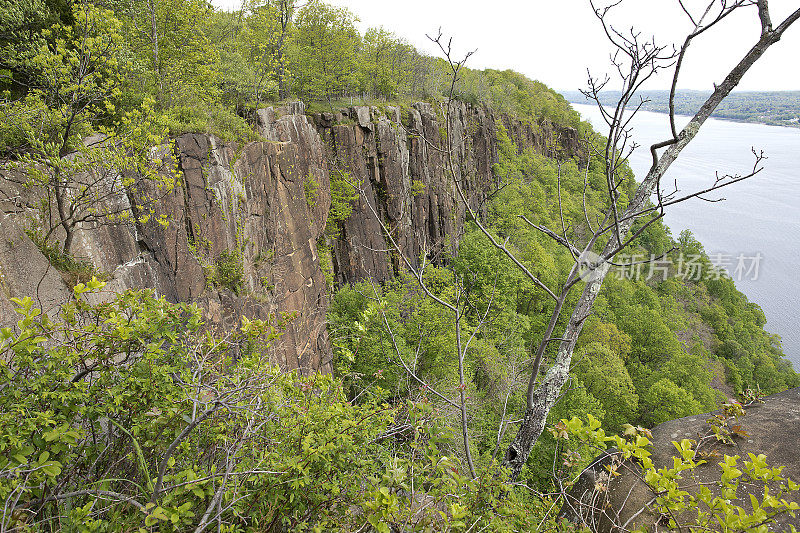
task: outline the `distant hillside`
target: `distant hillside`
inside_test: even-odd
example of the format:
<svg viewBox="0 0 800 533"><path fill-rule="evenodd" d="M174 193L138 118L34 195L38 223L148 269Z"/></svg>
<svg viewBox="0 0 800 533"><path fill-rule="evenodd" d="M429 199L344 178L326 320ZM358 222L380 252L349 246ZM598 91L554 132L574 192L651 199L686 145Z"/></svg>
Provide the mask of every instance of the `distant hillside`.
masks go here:
<svg viewBox="0 0 800 533"><path fill-rule="evenodd" d="M713 115L717 118L745 122L794 127L800 127L800 91L773 91L771 92L734 92L722 102ZM676 96L676 113L683 115L693 115L711 93L707 91L679 91ZM642 96L649 100L642 108L648 111L667 113L668 107L669 91L643 91ZM620 96L620 91L607 91L602 94L601 98L603 105L616 105ZM573 103L587 103L586 97L578 91L566 91L561 92L567 100Z"/></svg>

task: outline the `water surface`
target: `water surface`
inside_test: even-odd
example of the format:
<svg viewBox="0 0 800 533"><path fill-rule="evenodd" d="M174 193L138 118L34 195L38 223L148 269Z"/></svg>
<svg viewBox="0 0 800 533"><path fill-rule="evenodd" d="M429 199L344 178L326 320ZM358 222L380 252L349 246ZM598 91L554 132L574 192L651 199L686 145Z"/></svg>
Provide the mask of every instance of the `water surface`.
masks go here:
<svg viewBox="0 0 800 533"><path fill-rule="evenodd" d="M724 202L712 203L695 200L671 206L664 219L675 237L682 229L689 229L703 244L709 256L718 255L730 261L734 271L739 256L750 258L760 253L762 258L758 262L757 275L734 276L737 286L750 300L761 306L767 318L766 330L781 335L784 351L796 369L800 369L800 278L797 272L798 254L800 250L800 129L752 124L709 119L666 174L664 184L672 184L677 178L679 190L688 193L712 185L716 174L747 174L752 170L754 159L751 149L763 150L768 159L763 162L764 170L755 177L722 190L709 198L726 197ZM667 114L641 112L633 121L633 136L640 147L631 155L630 164L639 180L643 177L651 165L649 145L668 138L669 126ZM570 104L601 133L608 132L596 106ZM679 127L688 122L688 117L679 117Z"/></svg>

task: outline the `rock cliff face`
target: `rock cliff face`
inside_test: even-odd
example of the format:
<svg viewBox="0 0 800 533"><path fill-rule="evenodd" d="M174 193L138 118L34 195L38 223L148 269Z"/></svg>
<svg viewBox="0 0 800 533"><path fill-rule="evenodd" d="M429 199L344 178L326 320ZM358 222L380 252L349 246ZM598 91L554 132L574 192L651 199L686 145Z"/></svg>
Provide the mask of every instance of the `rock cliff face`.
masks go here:
<svg viewBox="0 0 800 533"><path fill-rule="evenodd" d="M384 113L374 108L358 107L333 115L328 113L315 116L315 121L326 144L330 160L363 190L333 247L334 268L338 282L345 283L370 277L383 283L400 269L399 259L384 251L392 247L388 232L412 264L417 265L422 253L435 262L446 248L453 253L463 232L464 209L459 200L451 176L447 175L440 128L445 128L430 104L418 104L405 112L391 107ZM489 109L462 106L456 109L450 127L452 133L454 158L457 174L473 207L479 210L486 197L497 186L491 169L497 160L495 137L495 118Z"/></svg>
<svg viewBox="0 0 800 533"><path fill-rule="evenodd" d="M348 283L370 277L382 283L401 270L400 258L390 252L389 233L412 264L416 265L423 254L436 263L445 251L454 252L464 231L465 215L446 167L442 141L446 128L441 111L426 103L415 104L411 109L355 107L308 117L302 102L258 111L258 131L267 141L238 146L201 134L186 134L154 151L154 158L172 154L183 180L169 193L141 184L113 200L136 216L136 206L146 204L153 214L148 221L82 228L72 249L75 256L88 259L110 276L107 292L149 287L169 300L198 303L210 324L224 331L238 323L241 316L255 318L281 317L285 333L276 344L275 362L288 369L329 371L331 351L325 324L329 296L317 246L327 240L336 283ZM23 231L37 216L37 192L24 189L3 178L0 223L0 325L15 321L9 297L33 295L47 311L70 298L71 290ZM547 153L555 138L572 155L579 154L576 132L542 125L535 128L507 117L497 117L489 108L460 105L451 116L450 128L454 169L474 210L482 214L486 198L499 184L492 171L497 159L495 123L500 118L518 145ZM331 203L330 173L346 176L363 190L338 232L324 232Z"/></svg>

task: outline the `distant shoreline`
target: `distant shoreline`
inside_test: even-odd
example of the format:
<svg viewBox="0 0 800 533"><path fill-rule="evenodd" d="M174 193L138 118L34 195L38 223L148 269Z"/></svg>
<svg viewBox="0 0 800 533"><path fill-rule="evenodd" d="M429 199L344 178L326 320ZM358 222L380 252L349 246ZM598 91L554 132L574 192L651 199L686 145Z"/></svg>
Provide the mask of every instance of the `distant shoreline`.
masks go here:
<svg viewBox="0 0 800 533"><path fill-rule="evenodd" d="M795 128L800 128L800 91L788 91L786 92L747 92L733 93L719 105L712 118L733 122ZM675 96L676 115L685 116L693 116L711 92L691 91L680 91ZM669 91L646 91L640 95L648 101L642 106L642 110L658 113L668 114ZM564 91L560 93L572 104L593 104L577 91ZM600 100L604 106L616 106L620 94L617 90L601 93Z"/></svg>
<svg viewBox="0 0 800 533"><path fill-rule="evenodd" d="M775 123L760 121L755 121L740 119L724 117L713 114L709 117L717 120L745 124L754 124L778 127L795 128L795 129L800 128L800 123L788 124ZM647 109L643 108L642 111L644 111L667 115L668 111L665 109L661 110L657 109ZM568 100L569 104L588 105L593 105L593 102L587 101L579 102ZM675 112L676 116L688 117L692 117L693 113L685 113Z"/></svg>

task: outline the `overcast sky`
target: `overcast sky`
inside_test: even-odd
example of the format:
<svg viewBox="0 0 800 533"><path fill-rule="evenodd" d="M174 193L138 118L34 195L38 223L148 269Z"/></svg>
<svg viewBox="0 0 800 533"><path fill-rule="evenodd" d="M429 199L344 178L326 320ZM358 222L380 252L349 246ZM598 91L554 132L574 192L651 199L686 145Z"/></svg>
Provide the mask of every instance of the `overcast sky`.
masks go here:
<svg viewBox="0 0 800 533"><path fill-rule="evenodd" d="M513 69L560 90L585 89L588 67L594 76L601 76L608 71L610 49L598 20L594 16L587 0L325 0L331 4L347 7L359 18L362 31L371 26L383 26L429 54L438 53L424 34L436 33L440 25L444 34L453 36L453 46L456 51L478 50L467 66L474 68ZM755 8L747 8L734 15L696 44L683 69L680 88L710 90L757 40L760 29ZM687 17L679 10L677 0L628 0L612 14L616 28L628 30L633 24L645 36L654 36L659 43L680 43L689 27ZM739 86L739 90L800 90L800 23L796 23L750 71ZM800 5L800 0L770 0L774 25ZM241 0L212 0L215 5L228 9L238 9ZM667 78L654 81L648 88L655 89L669 88ZM709 1L685 0L685 4L699 9Z"/></svg>

